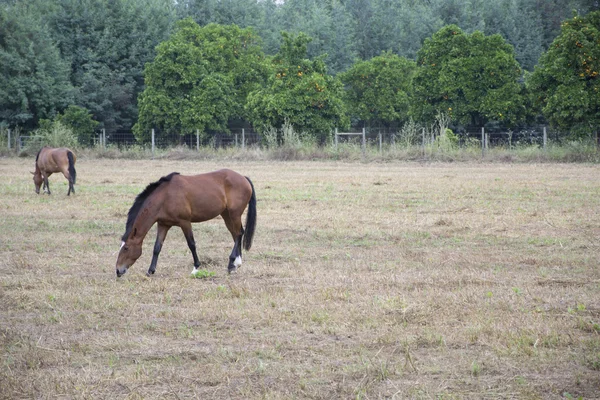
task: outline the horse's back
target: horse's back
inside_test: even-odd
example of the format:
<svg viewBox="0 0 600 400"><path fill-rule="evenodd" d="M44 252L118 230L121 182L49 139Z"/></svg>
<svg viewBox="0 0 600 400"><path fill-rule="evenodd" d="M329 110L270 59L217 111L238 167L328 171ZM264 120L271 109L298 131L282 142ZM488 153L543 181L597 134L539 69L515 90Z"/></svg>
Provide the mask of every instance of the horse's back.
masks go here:
<svg viewBox="0 0 600 400"><path fill-rule="evenodd" d="M174 176L169 183L167 195L169 199L166 203L173 213L178 213L183 217L189 215L191 222L200 222L212 219L221 214L227 209L236 209L241 207L241 212L249 202L252 190L246 178L234 171L226 169L191 176L181 175Z"/></svg>
<svg viewBox="0 0 600 400"><path fill-rule="evenodd" d="M196 175L200 177L203 175L210 175L216 183L224 192L226 199L228 208L237 208L241 207L242 211L249 202L252 192L252 187L246 177L230 169L222 169L208 174Z"/></svg>

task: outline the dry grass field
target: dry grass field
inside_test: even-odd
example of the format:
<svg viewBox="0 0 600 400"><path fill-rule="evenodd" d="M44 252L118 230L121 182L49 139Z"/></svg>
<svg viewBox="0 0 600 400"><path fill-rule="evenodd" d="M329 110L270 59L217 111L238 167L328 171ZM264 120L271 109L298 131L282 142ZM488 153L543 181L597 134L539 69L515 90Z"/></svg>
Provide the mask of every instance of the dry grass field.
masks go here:
<svg viewBox="0 0 600 400"><path fill-rule="evenodd" d="M60 175L49 178L53 195L35 195L31 175L33 158L0 158L0 398L209 399L406 399L591 399L600 397L600 166L587 164L542 164L273 162L83 159L78 159L76 195L67 197L67 181ZM252 251L244 253L244 266L230 277L225 266L233 243L221 219L193 225L200 259L215 276L205 279L191 278L192 258L179 228L169 231L154 277L146 278L156 229L144 241L144 254L122 279L115 278L115 260L132 200L147 184L173 171L191 175L227 166L252 178L258 196L258 224Z"/></svg>

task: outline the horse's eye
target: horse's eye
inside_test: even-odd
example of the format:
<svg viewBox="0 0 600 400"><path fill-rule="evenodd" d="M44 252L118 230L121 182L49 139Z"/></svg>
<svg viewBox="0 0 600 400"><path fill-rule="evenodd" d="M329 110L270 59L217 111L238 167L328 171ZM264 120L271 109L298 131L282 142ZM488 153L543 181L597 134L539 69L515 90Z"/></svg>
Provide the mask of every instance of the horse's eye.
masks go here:
<svg viewBox="0 0 600 400"><path fill-rule="evenodd" d="M126 246L122 249L124 249L124 251L128 251L128 247Z"/></svg>

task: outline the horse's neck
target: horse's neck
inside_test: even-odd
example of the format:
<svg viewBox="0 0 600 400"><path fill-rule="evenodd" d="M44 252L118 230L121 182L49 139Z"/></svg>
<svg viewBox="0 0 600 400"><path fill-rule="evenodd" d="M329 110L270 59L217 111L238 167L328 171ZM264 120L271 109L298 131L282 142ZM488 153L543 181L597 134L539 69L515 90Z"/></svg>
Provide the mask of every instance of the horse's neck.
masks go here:
<svg viewBox="0 0 600 400"><path fill-rule="evenodd" d="M137 217L134 222L132 231L130 236L135 234L135 238L141 242L145 237L151 228L157 220L159 206L152 202L148 202L149 198L144 204Z"/></svg>

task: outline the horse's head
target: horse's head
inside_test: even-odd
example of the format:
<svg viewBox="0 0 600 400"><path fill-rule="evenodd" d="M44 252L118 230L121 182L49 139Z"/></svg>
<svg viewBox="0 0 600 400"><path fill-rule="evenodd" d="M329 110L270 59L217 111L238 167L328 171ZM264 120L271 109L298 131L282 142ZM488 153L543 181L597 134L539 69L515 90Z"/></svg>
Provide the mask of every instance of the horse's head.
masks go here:
<svg viewBox="0 0 600 400"><path fill-rule="evenodd" d="M129 239L126 241L122 242L119 252L116 264L116 271L117 277L124 275L127 271L135 262L142 254L142 243L134 240Z"/></svg>
<svg viewBox="0 0 600 400"><path fill-rule="evenodd" d="M40 172L36 170L36 172L31 172L33 176L33 180L35 185L35 190L38 195L40 191L40 187L41 187L43 182L43 178Z"/></svg>

